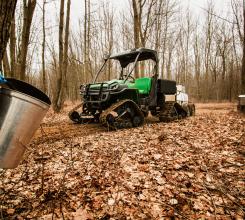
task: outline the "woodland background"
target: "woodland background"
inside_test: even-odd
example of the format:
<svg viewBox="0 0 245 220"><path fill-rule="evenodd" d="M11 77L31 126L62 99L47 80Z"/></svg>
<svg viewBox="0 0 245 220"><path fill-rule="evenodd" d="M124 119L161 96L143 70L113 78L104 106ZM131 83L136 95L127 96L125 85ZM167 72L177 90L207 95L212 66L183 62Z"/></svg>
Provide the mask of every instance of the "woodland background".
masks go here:
<svg viewBox="0 0 245 220"><path fill-rule="evenodd" d="M0 38L0 60L4 57L2 68L5 76L19 78L37 86L51 97L53 109L50 108L16 169L0 169L0 219L160 219L245 219L245 213L245 120L243 115L236 112L236 103L226 102L218 103L209 101L236 100L239 94L245 94L245 68L244 7L241 1L230 1L231 11L222 14L212 2L208 2L199 17L188 8L181 7L181 1L128 1L126 10L118 9L109 2L84 0L86 14L81 16L78 29L70 28L69 23L70 0L42 2L31 0L18 1L16 8L15 19L10 22L15 6L16 0L0 1ZM197 115L169 123L159 122L158 118L150 115L142 127L112 131L98 124L74 124L67 115L79 102L78 90L80 83L90 83L105 55L133 48L147 47L157 49L160 59L160 77L176 80L178 84L184 84L191 98L209 103L195 103ZM105 80L116 76L118 66L111 61L100 80ZM150 75L152 66L141 63L134 73L136 78ZM48 4L55 4L61 11L52 21L46 17ZM7 42L10 33L10 39L6 54L3 44ZM3 14L4 3L8 10Z"/></svg>
<svg viewBox="0 0 245 220"><path fill-rule="evenodd" d="M207 1L205 8L200 9L198 14L189 6L183 6L179 0L125 0L125 8L113 1L91 0L84 1L85 12L81 14L76 29L70 22L70 0L50 1L25 0L17 2L15 16L11 24L10 38L7 51L5 53L2 67L5 77L14 77L28 82L41 89L51 97L54 109L57 113L63 108L64 100L68 99L72 101L79 100L78 88L82 84L91 83L106 55L134 48L145 47L157 50L159 58L159 77L175 80L179 84L186 86L186 91L191 99L199 101L220 101L224 100L235 101L240 93L245 93L244 78L242 71L244 40L244 13L243 0L232 0L218 4L213 1ZM114 62L109 61L107 68L99 80L107 80L118 76L117 66ZM136 78L149 76L152 66L142 62L137 68L134 74ZM61 13L47 11L52 3Z"/></svg>

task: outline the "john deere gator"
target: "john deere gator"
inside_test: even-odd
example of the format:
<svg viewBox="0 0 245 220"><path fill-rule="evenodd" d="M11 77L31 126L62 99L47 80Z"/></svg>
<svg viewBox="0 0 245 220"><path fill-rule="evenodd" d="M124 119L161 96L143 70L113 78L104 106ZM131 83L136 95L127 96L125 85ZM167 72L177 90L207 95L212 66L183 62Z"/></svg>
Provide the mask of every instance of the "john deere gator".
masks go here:
<svg viewBox="0 0 245 220"><path fill-rule="evenodd" d="M160 121L172 121L177 119L181 119L195 113L195 105L187 102L181 103L176 99L177 95L176 82L168 79L158 79L158 56L155 50L144 48L140 48L115 54L110 56L106 56L103 64L95 77L94 82L86 85L81 85L79 90L83 100L81 104L77 106L69 112L69 118L73 121L77 123L99 122L113 129L122 129L142 126L144 122L144 118L147 117L150 110L152 115L156 115ZM108 60L112 59L119 62L121 67L120 74L117 79L111 79L110 81L96 82L99 74L102 74ZM132 75L137 62L151 59L154 64L154 70L151 77L135 79ZM132 66L129 72L125 73L126 68L130 63Z"/></svg>

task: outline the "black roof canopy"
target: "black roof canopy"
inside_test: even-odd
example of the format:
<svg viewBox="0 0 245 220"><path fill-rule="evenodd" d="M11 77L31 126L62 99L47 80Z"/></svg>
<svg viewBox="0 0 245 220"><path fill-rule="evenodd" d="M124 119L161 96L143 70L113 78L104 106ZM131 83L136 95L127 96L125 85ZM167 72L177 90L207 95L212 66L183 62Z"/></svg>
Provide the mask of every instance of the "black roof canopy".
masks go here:
<svg viewBox="0 0 245 220"><path fill-rule="evenodd" d="M157 63L158 63L158 58L157 53L155 50L144 48L141 48L137 49L133 49L129 51L127 51L121 52L110 56L105 59L114 59L119 60L120 63L122 68L128 67L127 66L128 64L134 62L138 54L140 53L140 55L138 61L146 60L151 59Z"/></svg>

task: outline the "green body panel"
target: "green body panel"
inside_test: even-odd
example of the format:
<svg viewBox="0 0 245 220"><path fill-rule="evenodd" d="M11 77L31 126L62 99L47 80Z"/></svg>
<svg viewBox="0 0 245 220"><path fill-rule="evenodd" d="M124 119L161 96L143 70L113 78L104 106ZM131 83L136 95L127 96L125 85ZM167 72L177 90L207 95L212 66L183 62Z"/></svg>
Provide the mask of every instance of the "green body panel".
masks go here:
<svg viewBox="0 0 245 220"><path fill-rule="evenodd" d="M149 94L149 93L151 89L151 78L143 78L135 80L136 87L138 88L140 94Z"/></svg>
<svg viewBox="0 0 245 220"><path fill-rule="evenodd" d="M120 94L118 99L121 100L128 99L132 100L137 103L139 99L138 94L135 90L128 90L124 91L124 92Z"/></svg>
<svg viewBox="0 0 245 220"><path fill-rule="evenodd" d="M135 79L137 80L129 79L124 83L129 87L127 88L136 88L139 90L139 94L149 94L149 93L151 89L151 78L142 78L140 79ZM137 102L139 101L138 93L134 90L127 90L125 91L119 95L118 99L120 100L129 99L134 101ZM108 84L110 84L110 88L111 87L117 84L123 84L124 80L119 80L115 79L113 80L104 82L103 87L106 88L108 87ZM100 82L99 84L94 84L89 87L91 88L97 88L101 86Z"/></svg>
<svg viewBox="0 0 245 220"><path fill-rule="evenodd" d="M149 94L149 93L151 89L151 78L143 78L139 79L136 79L135 82L131 79L129 79L124 83L129 86L127 87L129 88L136 88L138 89L140 94ZM104 88L107 88L109 83L111 86L113 86L117 84L117 83L122 85L124 80L117 80L116 79L109 81L105 81L103 85ZM92 88L100 87L101 84L94 84L89 87ZM112 83L115 82L115 84Z"/></svg>
<svg viewBox="0 0 245 220"><path fill-rule="evenodd" d="M117 83L119 84L123 84L123 81L125 80L120 80L114 79L114 80L102 82L104 83L103 86L105 88L107 88L109 83L110 84L112 85L110 86L113 86L117 84ZM134 84L133 79L129 79L124 83L129 86L127 87L129 88L137 88L135 82ZM101 84L93 84L95 85L91 85L90 88L96 88L101 86ZM115 82L114 84L112 83Z"/></svg>

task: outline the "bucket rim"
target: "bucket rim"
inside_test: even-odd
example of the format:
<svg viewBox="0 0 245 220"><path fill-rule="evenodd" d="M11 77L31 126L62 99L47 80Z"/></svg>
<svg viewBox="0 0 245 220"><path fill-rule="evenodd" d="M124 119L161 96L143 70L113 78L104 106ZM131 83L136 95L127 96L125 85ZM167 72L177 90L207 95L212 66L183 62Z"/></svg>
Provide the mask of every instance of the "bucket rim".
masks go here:
<svg viewBox="0 0 245 220"><path fill-rule="evenodd" d="M34 104L40 105L40 103L46 105L49 109L50 106L51 105L41 100L27 94L20 92L16 90L13 90L8 88L0 87L0 94L2 90L3 92L3 93L16 97L22 99L26 101L32 102ZM27 100L24 98L20 96L28 97L30 99L32 100ZM35 103L34 101L39 102L39 103Z"/></svg>

